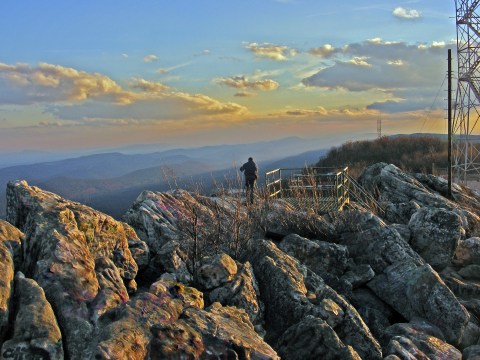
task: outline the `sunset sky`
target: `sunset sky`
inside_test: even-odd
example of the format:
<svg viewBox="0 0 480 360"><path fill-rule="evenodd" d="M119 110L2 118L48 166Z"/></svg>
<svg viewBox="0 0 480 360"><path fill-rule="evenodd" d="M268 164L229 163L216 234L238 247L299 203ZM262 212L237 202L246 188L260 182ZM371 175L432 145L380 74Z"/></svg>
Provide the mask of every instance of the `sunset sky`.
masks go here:
<svg viewBox="0 0 480 360"><path fill-rule="evenodd" d="M76 1L1 0L0 8L0 152L30 149L59 150L95 149L145 143L158 143L182 146L249 142L293 136L319 139L319 144L330 146L346 141L375 137L380 117L384 134L445 131L447 47L455 48L455 1L366 1L352 0L334 1L304 0L90 0Z"/></svg>

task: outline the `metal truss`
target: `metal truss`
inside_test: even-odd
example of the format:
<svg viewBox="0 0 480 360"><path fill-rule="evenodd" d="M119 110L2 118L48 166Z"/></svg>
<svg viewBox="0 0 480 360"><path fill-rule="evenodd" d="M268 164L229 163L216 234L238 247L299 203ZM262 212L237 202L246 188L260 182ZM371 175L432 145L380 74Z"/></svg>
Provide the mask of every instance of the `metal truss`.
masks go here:
<svg viewBox="0 0 480 360"><path fill-rule="evenodd" d="M465 183L475 175L480 175L480 138L479 134L480 106L480 19L480 0L456 0L457 55L458 61L458 80L453 127L453 169L456 181Z"/></svg>

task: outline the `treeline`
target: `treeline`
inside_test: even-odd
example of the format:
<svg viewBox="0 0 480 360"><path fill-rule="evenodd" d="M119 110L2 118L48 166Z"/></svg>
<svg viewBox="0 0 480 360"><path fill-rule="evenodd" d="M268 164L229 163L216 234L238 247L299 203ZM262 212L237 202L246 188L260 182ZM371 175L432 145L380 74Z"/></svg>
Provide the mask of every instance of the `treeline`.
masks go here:
<svg viewBox="0 0 480 360"><path fill-rule="evenodd" d="M436 169L435 172L447 167L447 156L448 149L446 141L437 138L425 136L402 136L394 138L384 137L376 140L348 142L340 146L330 149L326 156L320 159L315 166L322 167L330 167L349 166L349 172L354 176L358 176L365 167L378 162L384 162L394 164L405 171L412 172L417 172L432 173L432 169Z"/></svg>

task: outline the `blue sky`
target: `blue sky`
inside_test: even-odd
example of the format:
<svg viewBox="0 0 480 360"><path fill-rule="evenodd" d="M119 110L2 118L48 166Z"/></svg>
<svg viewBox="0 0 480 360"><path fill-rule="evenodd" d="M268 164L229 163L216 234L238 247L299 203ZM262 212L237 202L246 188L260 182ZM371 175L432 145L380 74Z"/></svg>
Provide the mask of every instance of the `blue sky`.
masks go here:
<svg viewBox="0 0 480 360"><path fill-rule="evenodd" d="M384 133L444 132L445 91L442 85L446 72L447 47L455 47L455 5L453 1L350 1L328 2L313 0L195 0L98 1L4 0L0 5L0 152L30 149L60 150L109 147L143 143L166 143L183 146L248 142L294 135L318 139L327 146L375 136L377 119L381 118Z"/></svg>

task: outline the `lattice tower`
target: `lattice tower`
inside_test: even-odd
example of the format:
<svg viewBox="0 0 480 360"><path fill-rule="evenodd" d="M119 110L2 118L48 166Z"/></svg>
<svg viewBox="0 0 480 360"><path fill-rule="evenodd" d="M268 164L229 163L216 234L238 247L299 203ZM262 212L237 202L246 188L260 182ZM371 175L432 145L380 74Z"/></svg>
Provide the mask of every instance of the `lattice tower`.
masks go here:
<svg viewBox="0 0 480 360"><path fill-rule="evenodd" d="M465 183L475 175L480 175L480 138L474 135L479 135L480 103L480 27L479 8L480 0L456 0L457 55L458 61L458 80L453 127L453 170L456 181Z"/></svg>

